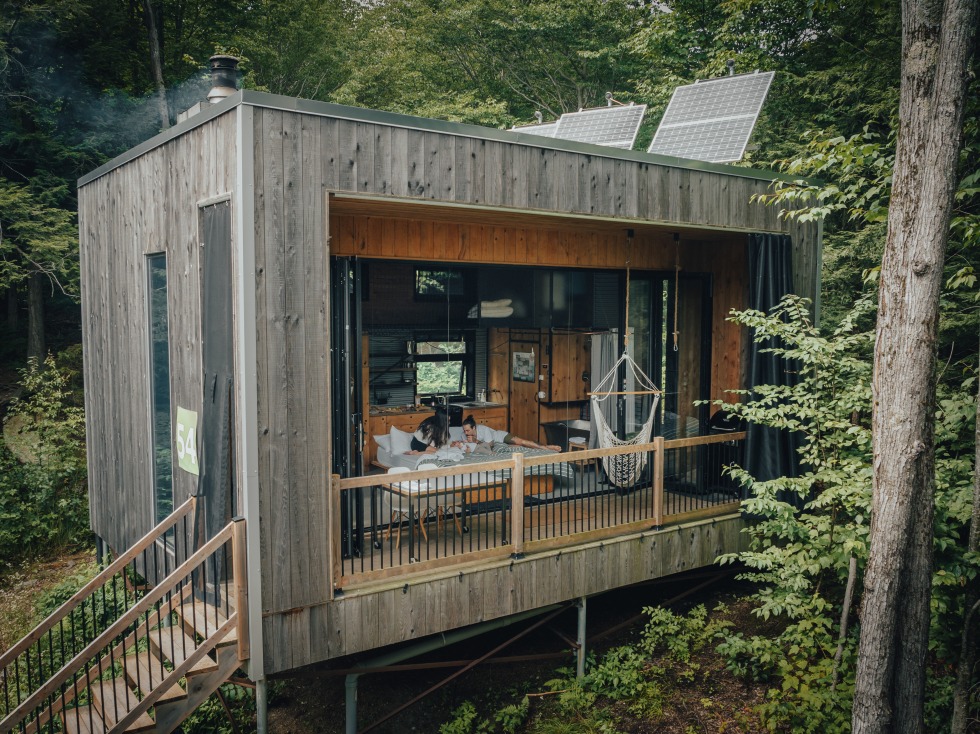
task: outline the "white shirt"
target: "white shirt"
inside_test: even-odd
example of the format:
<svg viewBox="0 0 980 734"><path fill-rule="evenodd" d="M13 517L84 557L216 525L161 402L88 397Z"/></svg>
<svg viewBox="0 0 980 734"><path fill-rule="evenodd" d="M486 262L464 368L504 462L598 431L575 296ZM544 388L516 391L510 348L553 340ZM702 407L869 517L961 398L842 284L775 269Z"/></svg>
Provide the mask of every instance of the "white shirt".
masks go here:
<svg viewBox="0 0 980 734"><path fill-rule="evenodd" d="M482 424L476 424L476 438L478 442L496 442L503 443L508 435L508 431L497 430Z"/></svg>

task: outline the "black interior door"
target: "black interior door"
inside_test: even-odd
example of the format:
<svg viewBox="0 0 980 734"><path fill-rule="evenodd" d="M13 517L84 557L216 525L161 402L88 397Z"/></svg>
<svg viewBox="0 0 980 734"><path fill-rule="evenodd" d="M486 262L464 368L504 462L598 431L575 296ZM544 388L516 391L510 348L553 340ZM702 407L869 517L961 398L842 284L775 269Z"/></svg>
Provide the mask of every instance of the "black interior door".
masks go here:
<svg viewBox="0 0 980 734"><path fill-rule="evenodd" d="M357 476L362 466L363 431L361 361L361 265L357 258L335 258L331 268L331 362L333 383L331 387L333 472L343 477ZM360 493L344 493L341 500L342 550L346 557L359 552L361 539L350 529L362 527L363 503Z"/></svg>

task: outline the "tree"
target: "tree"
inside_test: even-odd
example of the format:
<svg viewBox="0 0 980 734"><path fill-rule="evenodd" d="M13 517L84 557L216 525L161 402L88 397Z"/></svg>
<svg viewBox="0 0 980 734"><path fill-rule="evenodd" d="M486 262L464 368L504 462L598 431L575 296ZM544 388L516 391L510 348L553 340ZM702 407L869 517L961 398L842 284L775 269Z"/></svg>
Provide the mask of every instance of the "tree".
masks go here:
<svg viewBox="0 0 980 734"><path fill-rule="evenodd" d="M936 390L935 353L944 259L957 176L969 58L978 12L978 0L903 0L903 56L896 158L885 248L881 270L873 388L874 473L869 554L861 612L862 622L852 723L854 733L923 731L925 670L930 614L935 453L933 423Z"/></svg>
<svg viewBox="0 0 980 734"><path fill-rule="evenodd" d="M35 358L40 364L45 357L43 294L46 279L64 291L64 283L75 282L77 277L77 233L73 216L67 210L46 204L43 198L26 188L0 179L0 287L9 289L24 281L28 282L28 358Z"/></svg>

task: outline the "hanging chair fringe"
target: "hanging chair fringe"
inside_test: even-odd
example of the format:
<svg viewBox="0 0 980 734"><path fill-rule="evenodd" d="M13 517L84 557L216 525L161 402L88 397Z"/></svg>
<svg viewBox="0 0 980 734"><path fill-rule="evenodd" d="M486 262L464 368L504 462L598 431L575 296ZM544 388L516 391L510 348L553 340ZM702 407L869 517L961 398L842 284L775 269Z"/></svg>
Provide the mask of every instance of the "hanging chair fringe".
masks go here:
<svg viewBox="0 0 980 734"><path fill-rule="evenodd" d="M655 415L661 391L639 367L630 356L626 350L606 376L596 384L599 389L589 394L598 431L598 442L601 448L606 448L646 444L650 442ZM602 399L615 395L652 395L652 403L646 419L635 436L629 439L619 439L608 425L600 405ZM647 452L634 453L602 457L603 466L609 479L617 486L623 488L635 485L646 466L647 460ZM625 363L642 390L620 391L608 389L615 386L620 366Z"/></svg>

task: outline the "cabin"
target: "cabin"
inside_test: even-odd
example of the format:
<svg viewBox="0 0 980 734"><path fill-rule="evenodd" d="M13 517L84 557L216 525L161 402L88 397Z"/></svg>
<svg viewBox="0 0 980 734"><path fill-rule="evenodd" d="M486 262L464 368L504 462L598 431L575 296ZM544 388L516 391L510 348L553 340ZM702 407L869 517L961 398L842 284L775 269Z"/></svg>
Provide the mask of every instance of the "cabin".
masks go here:
<svg viewBox="0 0 980 734"><path fill-rule="evenodd" d="M739 493L722 469L740 458L746 434L721 422L706 401L751 384L751 336L725 319L759 290L792 291L817 300L821 234L817 225L788 221L752 198L767 192L776 173L238 90L78 181L91 527L115 557L138 546L154 527L150 556L200 548L233 525L239 543L212 578L232 581L243 664L251 679L541 608L699 566L740 547ZM464 418L561 452L499 444L456 465L450 457L405 455L418 424L439 413L459 440ZM655 395L627 374L613 375L614 397L600 408L589 396L624 351L659 390ZM179 510L184 530L158 530Z"/></svg>

